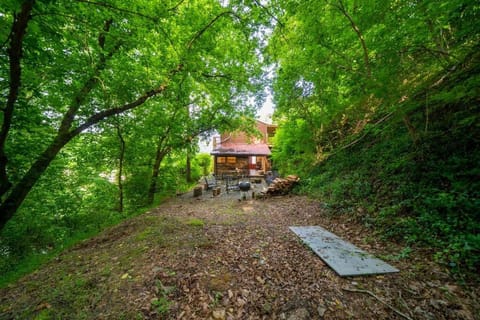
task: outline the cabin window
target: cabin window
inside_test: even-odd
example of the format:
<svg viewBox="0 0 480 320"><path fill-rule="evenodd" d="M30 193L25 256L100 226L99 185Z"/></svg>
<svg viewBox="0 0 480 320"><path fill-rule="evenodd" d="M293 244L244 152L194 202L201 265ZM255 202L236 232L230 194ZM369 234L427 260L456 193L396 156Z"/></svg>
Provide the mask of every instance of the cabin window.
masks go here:
<svg viewBox="0 0 480 320"><path fill-rule="evenodd" d="M217 157L217 163L225 163L225 157Z"/></svg>
<svg viewBox="0 0 480 320"><path fill-rule="evenodd" d="M236 157L227 157L227 163L231 164L235 164L236 162Z"/></svg>

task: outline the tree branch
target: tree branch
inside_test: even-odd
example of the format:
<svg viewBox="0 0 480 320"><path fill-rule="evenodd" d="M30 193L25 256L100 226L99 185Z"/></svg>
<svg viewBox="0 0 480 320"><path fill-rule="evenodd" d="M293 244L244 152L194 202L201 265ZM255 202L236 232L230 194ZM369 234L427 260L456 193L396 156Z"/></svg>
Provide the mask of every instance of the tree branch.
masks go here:
<svg viewBox="0 0 480 320"><path fill-rule="evenodd" d="M254 0L255 4L261 8L273 19L283 28L285 25L274 15L264 6L257 0Z"/></svg>
<svg viewBox="0 0 480 320"><path fill-rule="evenodd" d="M108 33L110 29L110 27L113 21L113 19L109 18L111 19L106 20L105 23L103 30L105 32L101 32L99 36L98 41L99 45L102 49L103 51L105 44L105 37L106 33Z"/></svg>
<svg viewBox="0 0 480 320"><path fill-rule="evenodd" d="M98 83L98 78L101 72L101 71L105 69L107 60L113 56L116 51L121 47L121 41L114 46L106 56L102 52L100 55L99 61L91 77L87 80L82 88L76 95L73 102L65 114L62 120L60 127L59 132L66 133L70 130L71 126L76 115L78 110L85 100L87 95L92 91L96 83ZM105 44L105 35L109 30L110 26L112 22L112 19L108 19L110 20L105 21L104 29L99 35L98 42L103 51Z"/></svg>
<svg viewBox="0 0 480 320"><path fill-rule="evenodd" d="M176 5L166 10L169 11L174 11L186 0L180 0Z"/></svg>
<svg viewBox="0 0 480 320"><path fill-rule="evenodd" d="M363 35L353 19L349 14L346 9L342 1L343 0L338 0L338 4L334 4L332 3L331 5L339 10L349 21L353 30L354 30L361 43L361 44L363 51L365 68L367 75L368 78L371 78L371 72L370 63L368 55L368 51Z"/></svg>
<svg viewBox="0 0 480 320"><path fill-rule="evenodd" d="M371 296L381 303L386 306L398 315L408 320L412 320L412 318L405 314L399 311L399 310L388 304L382 300L372 292L368 290L358 289L346 288L342 288L344 291L360 293L364 293L369 295Z"/></svg>
<svg viewBox="0 0 480 320"><path fill-rule="evenodd" d="M230 11L226 11L221 13L214 18L206 25L195 34L188 43L187 45L187 49L191 49L191 46L192 48L194 42L204 34L208 29L214 25L216 21L217 21L222 17L226 15L235 15L234 12Z"/></svg>
<svg viewBox="0 0 480 320"><path fill-rule="evenodd" d="M145 93L134 101L121 106L105 110L97 113L88 118L85 122L70 132L71 136L75 136L93 125L98 123L108 117L120 114L141 105L146 102L149 98L153 97L161 93L166 89L166 85L162 85L155 89L149 91Z"/></svg>
<svg viewBox="0 0 480 320"><path fill-rule="evenodd" d="M19 14L14 15L14 19L10 35L10 47L8 51L10 69L9 74L9 90L7 100L5 106L2 110L3 114L3 120L0 135L0 203L1 201L1 197L10 189L11 185L6 172L6 168L8 160L5 151L5 145L10 129L12 121L15 104L17 100L19 91L21 86L21 77L22 73L21 66L21 61L23 54L23 40L27 29L28 23L31 18L31 13L35 0L28 0L23 3Z"/></svg>
<svg viewBox="0 0 480 320"><path fill-rule="evenodd" d="M230 76L225 74L217 74L202 73L202 76L206 78L223 78L231 81L235 80Z"/></svg>
<svg viewBox="0 0 480 320"><path fill-rule="evenodd" d="M89 117L85 122L69 132L69 136L73 137L95 124L96 124L108 117L114 116L135 108L145 103L149 99L162 93L166 90L167 86L166 84L163 84L158 87L146 92L135 100L129 103L116 107L101 111ZM179 63L178 67L170 71L170 78L176 74L183 70L183 65Z"/></svg>
<svg viewBox="0 0 480 320"><path fill-rule="evenodd" d="M150 20L157 22L158 18L146 15L142 13L126 9L116 7L112 5L105 3L86 0L76 0L77 2L84 3L91 5L94 5L103 7L117 11L130 14L149 19Z"/></svg>

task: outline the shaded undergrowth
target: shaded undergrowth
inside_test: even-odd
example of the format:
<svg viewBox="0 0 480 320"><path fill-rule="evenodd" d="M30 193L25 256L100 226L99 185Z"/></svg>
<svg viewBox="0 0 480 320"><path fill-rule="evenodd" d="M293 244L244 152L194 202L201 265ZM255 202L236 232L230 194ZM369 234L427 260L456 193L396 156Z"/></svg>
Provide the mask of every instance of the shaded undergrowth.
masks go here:
<svg viewBox="0 0 480 320"><path fill-rule="evenodd" d="M480 175L480 113L475 87L480 83L478 66L468 70L469 74L465 77L465 71L459 72L434 89L420 90L416 99L404 106L387 121L365 129L360 140L357 135L350 138L358 141L332 155L305 174L308 178L303 181L302 191L324 200L331 212L352 214L384 236L403 242L406 248L418 246L433 249L434 258L460 277L477 274L480 269ZM428 90L430 101L427 109L424 96Z"/></svg>

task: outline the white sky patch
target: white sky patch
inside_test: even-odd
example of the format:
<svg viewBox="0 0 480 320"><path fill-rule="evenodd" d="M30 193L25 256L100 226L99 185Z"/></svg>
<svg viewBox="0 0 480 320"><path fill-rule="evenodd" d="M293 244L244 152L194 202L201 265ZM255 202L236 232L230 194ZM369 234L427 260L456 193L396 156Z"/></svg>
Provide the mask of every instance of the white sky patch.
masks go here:
<svg viewBox="0 0 480 320"><path fill-rule="evenodd" d="M228 7L230 3L230 1L228 0L220 0L220 5L223 7Z"/></svg>
<svg viewBox="0 0 480 320"><path fill-rule="evenodd" d="M262 121L264 122L271 123L272 121L272 117L274 110L274 106L273 99L272 95L268 92L266 98L266 99L258 113L258 114L257 118Z"/></svg>

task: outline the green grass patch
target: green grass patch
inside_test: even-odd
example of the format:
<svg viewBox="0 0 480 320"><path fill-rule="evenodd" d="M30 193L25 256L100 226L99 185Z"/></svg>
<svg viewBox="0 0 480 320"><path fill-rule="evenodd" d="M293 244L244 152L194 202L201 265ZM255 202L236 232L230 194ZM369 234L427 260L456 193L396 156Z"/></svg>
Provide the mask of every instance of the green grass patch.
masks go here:
<svg viewBox="0 0 480 320"><path fill-rule="evenodd" d="M17 258L0 257L0 263L3 264L3 268L5 272L0 279L0 288L4 288L10 283L19 279L23 276L32 272L59 255L62 252L72 247L76 244L84 240L94 236L100 232L93 232L88 233L76 234L76 236L71 238L66 239L62 245L42 253L35 252L25 256ZM5 264L11 264L8 266Z"/></svg>
<svg viewBox="0 0 480 320"><path fill-rule="evenodd" d="M186 222L187 225L195 227L203 227L205 224L206 223L202 220L198 218L189 218Z"/></svg>
<svg viewBox="0 0 480 320"><path fill-rule="evenodd" d="M53 246L49 245L43 244L44 249L34 251L25 249L17 253L0 255L0 273L3 275L0 278L0 288L4 288L9 284L34 271L66 250L83 241L99 234L105 229L118 225L124 221L143 214L155 206L139 208L127 215L119 217L118 214L115 214L116 219L107 219L93 228L89 228L82 230L77 230L69 235L64 237L60 241L55 242ZM155 217L148 217L150 222L157 220L161 224L163 220ZM171 223L166 227L162 229L173 231L174 227ZM144 235L139 235L139 238L147 238L147 231ZM42 246L41 242L34 245ZM24 241L35 241L33 239ZM22 241L20 238L16 241ZM112 211L109 215L114 213Z"/></svg>

